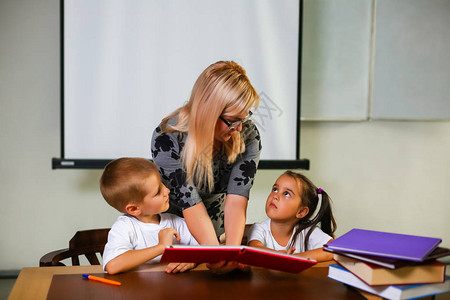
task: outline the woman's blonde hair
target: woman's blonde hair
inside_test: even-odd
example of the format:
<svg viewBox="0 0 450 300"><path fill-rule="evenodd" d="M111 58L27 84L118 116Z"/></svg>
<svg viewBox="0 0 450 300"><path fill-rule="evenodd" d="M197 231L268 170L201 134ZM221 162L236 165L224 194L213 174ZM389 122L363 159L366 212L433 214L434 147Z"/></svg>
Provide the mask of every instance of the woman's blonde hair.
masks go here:
<svg viewBox="0 0 450 300"><path fill-rule="evenodd" d="M259 101L259 97L249 80L244 69L234 61L219 61L206 68L199 76L193 87L189 101L183 106L164 118L161 124L162 132L189 132L182 153L182 159L188 180L200 188L206 188L210 193L213 189L214 181L212 167L214 132L219 116L228 117L247 114L253 108L257 108ZM240 134L233 134L231 139L224 144L225 150L229 163L233 163L239 154L245 151L244 139ZM175 116L178 118L176 124L171 126L167 124L168 120Z"/></svg>

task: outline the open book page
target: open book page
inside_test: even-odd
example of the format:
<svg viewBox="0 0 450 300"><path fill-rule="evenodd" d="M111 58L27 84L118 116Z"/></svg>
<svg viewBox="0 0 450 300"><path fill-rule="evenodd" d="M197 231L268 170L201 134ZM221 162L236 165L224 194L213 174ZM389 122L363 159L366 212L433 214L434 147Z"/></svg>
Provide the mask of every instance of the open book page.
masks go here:
<svg viewBox="0 0 450 300"><path fill-rule="evenodd" d="M295 273L301 272L317 263L316 260L305 258L299 256L284 254L279 252L246 246L194 246L175 245L166 247L160 262L184 262L207 263L222 261L236 261L243 264L254 266Z"/></svg>

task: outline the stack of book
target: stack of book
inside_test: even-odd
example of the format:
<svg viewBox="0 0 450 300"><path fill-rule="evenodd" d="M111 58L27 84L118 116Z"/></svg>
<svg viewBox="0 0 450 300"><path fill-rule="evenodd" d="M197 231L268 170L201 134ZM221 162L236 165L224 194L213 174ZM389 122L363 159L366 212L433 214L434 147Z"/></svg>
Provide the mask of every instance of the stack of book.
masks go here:
<svg viewBox="0 0 450 300"><path fill-rule="evenodd" d="M435 259L450 255L450 249L438 246L443 240L436 238L410 235L358 229L354 229L325 245L325 250L333 252L335 261L339 264L330 264L328 277L354 287L388 299L406 299L422 297L450 292L450 276L446 276L446 264Z"/></svg>

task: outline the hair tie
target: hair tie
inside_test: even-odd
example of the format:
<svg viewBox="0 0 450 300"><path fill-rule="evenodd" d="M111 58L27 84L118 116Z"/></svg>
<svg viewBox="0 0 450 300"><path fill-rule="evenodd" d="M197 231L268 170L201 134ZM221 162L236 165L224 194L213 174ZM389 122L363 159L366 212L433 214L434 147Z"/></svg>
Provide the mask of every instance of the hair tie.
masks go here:
<svg viewBox="0 0 450 300"><path fill-rule="evenodd" d="M323 190L324 191L322 188L318 188L317 194L318 192L318 194L322 194Z"/></svg>

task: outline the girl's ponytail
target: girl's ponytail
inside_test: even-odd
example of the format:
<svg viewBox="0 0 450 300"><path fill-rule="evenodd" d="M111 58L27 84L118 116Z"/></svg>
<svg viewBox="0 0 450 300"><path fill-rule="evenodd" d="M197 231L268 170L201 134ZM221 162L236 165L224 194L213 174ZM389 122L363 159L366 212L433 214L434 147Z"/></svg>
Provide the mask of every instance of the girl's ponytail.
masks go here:
<svg viewBox="0 0 450 300"><path fill-rule="evenodd" d="M334 217L332 213L331 204L331 200L327 193L321 189L318 190L321 190L321 204L320 209L316 216L316 217L320 223L320 228L321 226L322 231L326 233L334 238L334 233L336 229L336 223Z"/></svg>

